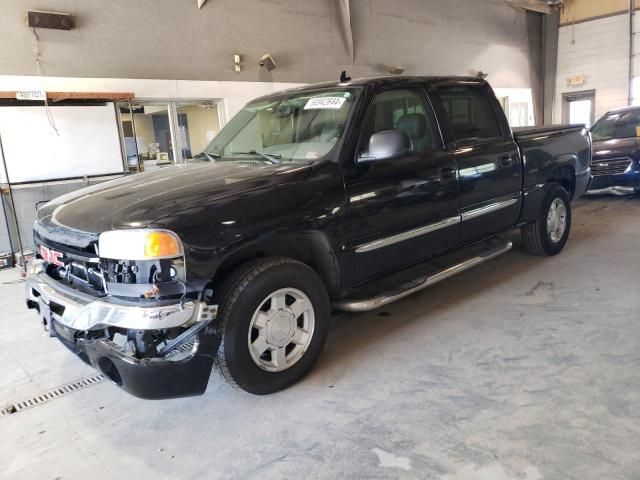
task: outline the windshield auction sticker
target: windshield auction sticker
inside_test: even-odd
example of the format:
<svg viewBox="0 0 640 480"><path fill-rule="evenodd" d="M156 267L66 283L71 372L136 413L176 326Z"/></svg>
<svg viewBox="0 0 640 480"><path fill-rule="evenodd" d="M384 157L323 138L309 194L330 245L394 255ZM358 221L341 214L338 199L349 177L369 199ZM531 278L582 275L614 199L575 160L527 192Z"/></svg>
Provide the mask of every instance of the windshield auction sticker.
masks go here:
<svg viewBox="0 0 640 480"><path fill-rule="evenodd" d="M305 110L320 109L341 109L347 98L339 97L316 97L308 100L304 108Z"/></svg>

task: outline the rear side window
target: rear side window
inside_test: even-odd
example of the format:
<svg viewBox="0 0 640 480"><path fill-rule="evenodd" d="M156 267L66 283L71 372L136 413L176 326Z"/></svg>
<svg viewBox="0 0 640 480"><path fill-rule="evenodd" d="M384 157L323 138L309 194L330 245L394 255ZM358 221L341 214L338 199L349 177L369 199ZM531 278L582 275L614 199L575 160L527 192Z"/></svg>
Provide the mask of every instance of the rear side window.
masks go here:
<svg viewBox="0 0 640 480"><path fill-rule="evenodd" d="M448 87L440 87L440 96L452 127L455 140L459 142L467 142L492 138L501 137L502 135L498 120L488 98L480 87L466 86L456 86Z"/></svg>

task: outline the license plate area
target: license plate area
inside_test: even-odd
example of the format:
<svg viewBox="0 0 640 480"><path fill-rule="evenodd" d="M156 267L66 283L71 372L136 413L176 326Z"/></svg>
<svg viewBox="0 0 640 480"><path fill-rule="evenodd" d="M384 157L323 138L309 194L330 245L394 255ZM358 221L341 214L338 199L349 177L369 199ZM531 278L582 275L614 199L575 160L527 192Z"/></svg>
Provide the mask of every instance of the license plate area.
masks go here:
<svg viewBox="0 0 640 480"><path fill-rule="evenodd" d="M50 324L50 331L56 336L61 337L65 340L72 343L76 343L75 333L73 330L67 327L52 319Z"/></svg>
<svg viewBox="0 0 640 480"><path fill-rule="evenodd" d="M42 296L38 296L37 299L39 312L44 326L48 331L51 337L56 336L57 333L61 333L66 338L75 342L75 339L72 331L63 325L57 322L54 318L55 315L61 318L65 310L65 307L52 301L48 303L44 300Z"/></svg>
<svg viewBox="0 0 640 480"><path fill-rule="evenodd" d="M48 303L45 302L42 296L38 296L38 301L39 311L44 323L49 326L51 326L51 309Z"/></svg>

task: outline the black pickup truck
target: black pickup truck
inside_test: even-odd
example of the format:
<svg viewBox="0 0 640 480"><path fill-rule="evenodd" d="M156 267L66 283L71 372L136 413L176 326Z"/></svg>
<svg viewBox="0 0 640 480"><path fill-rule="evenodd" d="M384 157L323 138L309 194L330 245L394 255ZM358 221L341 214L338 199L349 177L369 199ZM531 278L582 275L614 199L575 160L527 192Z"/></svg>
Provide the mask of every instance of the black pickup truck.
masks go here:
<svg viewBox="0 0 640 480"><path fill-rule="evenodd" d="M284 388L301 378L319 357L327 336L332 309L353 312L373 310L510 250L512 243L498 234L520 226L525 250L537 255L555 255L565 246L571 226L571 201L583 194L590 184L591 141L583 126L534 127L513 133L489 84L475 78L387 77L318 84L270 95L248 103L193 162L110 181L60 197L41 207L33 230L38 256L30 265L27 280L27 305L37 310L50 334L131 394L144 398L168 398L204 393L214 363L225 378L253 394L268 394Z"/></svg>

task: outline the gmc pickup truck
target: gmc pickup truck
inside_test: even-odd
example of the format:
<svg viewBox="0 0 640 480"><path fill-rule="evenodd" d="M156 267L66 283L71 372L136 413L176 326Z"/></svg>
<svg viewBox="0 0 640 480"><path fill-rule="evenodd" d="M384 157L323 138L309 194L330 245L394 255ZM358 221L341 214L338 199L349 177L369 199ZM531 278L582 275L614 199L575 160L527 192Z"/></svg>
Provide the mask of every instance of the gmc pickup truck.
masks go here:
<svg viewBox="0 0 640 480"><path fill-rule="evenodd" d="M320 355L327 336L332 309L353 312L371 311L511 250L512 243L499 234L520 227L525 250L539 256L555 255L565 247L571 226L571 201L586 192L590 182L591 139L582 125L523 129L513 133L489 84L476 78L387 77L317 84L254 99L227 124L195 161L110 181L59 197L39 208L33 234L38 256L30 265L26 285L28 307L37 310L48 332L130 394L149 399L196 395L205 392L214 363L225 378L252 394L268 394L284 388L303 377Z"/></svg>

